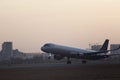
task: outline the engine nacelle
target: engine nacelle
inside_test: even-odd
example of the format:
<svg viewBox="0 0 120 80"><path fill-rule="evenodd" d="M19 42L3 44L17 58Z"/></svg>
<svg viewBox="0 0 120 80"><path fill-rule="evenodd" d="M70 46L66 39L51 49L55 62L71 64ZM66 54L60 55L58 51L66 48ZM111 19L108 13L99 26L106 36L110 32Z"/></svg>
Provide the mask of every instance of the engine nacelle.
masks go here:
<svg viewBox="0 0 120 80"><path fill-rule="evenodd" d="M54 55L54 59L59 60L63 59L64 57L65 56L58 55Z"/></svg>

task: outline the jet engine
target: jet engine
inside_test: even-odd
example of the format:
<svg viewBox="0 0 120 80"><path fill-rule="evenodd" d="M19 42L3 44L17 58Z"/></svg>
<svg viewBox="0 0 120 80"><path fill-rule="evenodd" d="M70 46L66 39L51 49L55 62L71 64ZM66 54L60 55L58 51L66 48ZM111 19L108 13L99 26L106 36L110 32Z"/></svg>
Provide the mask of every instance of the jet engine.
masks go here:
<svg viewBox="0 0 120 80"><path fill-rule="evenodd" d="M65 56L58 55L54 55L54 59L59 60L63 59L64 57Z"/></svg>

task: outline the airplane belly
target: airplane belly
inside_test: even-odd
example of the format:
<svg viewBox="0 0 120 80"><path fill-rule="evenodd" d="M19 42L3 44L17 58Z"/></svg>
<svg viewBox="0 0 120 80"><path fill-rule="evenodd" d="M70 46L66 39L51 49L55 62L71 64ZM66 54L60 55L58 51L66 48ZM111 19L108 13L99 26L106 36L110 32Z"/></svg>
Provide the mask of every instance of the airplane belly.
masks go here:
<svg viewBox="0 0 120 80"><path fill-rule="evenodd" d="M66 55L69 54L69 51L62 49L54 49L54 51L53 49L51 53L54 54Z"/></svg>

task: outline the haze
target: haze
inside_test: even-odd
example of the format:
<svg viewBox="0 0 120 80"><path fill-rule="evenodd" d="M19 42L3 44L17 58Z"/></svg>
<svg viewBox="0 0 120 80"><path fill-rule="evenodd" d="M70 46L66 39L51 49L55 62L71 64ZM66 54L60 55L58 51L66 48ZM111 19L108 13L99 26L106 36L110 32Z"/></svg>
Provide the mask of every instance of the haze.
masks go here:
<svg viewBox="0 0 120 80"><path fill-rule="evenodd" d="M44 44L48 42L49 42L67 45L76 47L87 48L90 42L91 43L103 43L103 41L107 38L111 40L111 43L120 43L120 37L119 39L120 31L120 1L118 0L0 0L0 43L2 43L5 41L12 41L14 45L14 48L16 48L24 52L40 52L40 47Z"/></svg>

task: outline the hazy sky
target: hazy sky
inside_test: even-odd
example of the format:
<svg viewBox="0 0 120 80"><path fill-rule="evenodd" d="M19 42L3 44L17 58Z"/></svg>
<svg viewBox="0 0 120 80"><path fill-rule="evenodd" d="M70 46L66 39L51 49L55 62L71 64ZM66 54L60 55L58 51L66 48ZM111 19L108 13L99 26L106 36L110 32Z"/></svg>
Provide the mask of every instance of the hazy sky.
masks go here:
<svg viewBox="0 0 120 80"><path fill-rule="evenodd" d="M98 43L102 44L105 39L107 38L111 40L111 43L120 43L120 0L0 0L0 44L4 42L5 41L12 41L15 49L16 48L20 50L20 51L27 52L40 52L40 47L45 43L49 42L73 46L78 47L87 48L89 43Z"/></svg>

